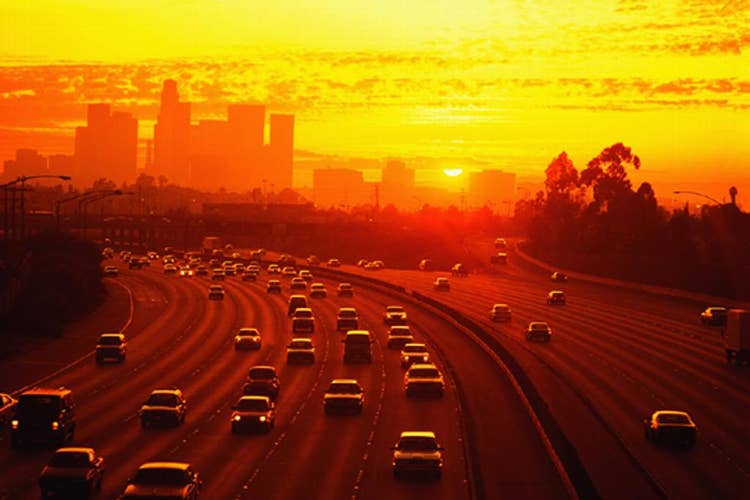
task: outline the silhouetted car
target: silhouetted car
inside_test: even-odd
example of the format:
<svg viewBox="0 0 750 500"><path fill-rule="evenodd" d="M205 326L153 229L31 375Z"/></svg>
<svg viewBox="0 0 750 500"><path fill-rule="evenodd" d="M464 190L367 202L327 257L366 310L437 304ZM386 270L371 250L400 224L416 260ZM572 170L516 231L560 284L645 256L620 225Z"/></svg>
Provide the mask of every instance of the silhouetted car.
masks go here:
<svg viewBox="0 0 750 500"><path fill-rule="evenodd" d="M179 276L182 277L192 277L194 273L194 272L190 267L188 264L181 266L179 269Z"/></svg>
<svg viewBox="0 0 750 500"><path fill-rule="evenodd" d="M208 296L209 300L224 300L225 291L221 285L210 285Z"/></svg>
<svg viewBox="0 0 750 500"><path fill-rule="evenodd" d="M291 295L288 301L288 316L292 317L297 308L301 307L305 307L305 308L309 307L306 295L296 294L295 295Z"/></svg>
<svg viewBox="0 0 750 500"><path fill-rule="evenodd" d="M418 265L418 269L422 271L432 271L433 269L433 263L431 259L422 259Z"/></svg>
<svg viewBox="0 0 750 500"><path fill-rule="evenodd" d="M198 498L202 483L198 475L189 463L173 462L149 462L140 466L134 478L129 480L121 498L125 500L146 499L177 499L194 500Z"/></svg>
<svg viewBox="0 0 750 500"><path fill-rule="evenodd" d="M260 349L262 343L260 334L257 328L249 328L241 328L235 336L234 341L235 350L247 349L254 350Z"/></svg>
<svg viewBox="0 0 750 500"><path fill-rule="evenodd" d="M337 316L337 331L343 331L354 330L358 328L359 318L358 314L355 308L351 307L340 307Z"/></svg>
<svg viewBox="0 0 750 500"><path fill-rule="evenodd" d="M686 412L666 410L661 410L653 413L650 417L644 418L643 422L645 438L657 444L665 444L682 445L688 448L693 448L696 442L697 436L697 426Z"/></svg>
<svg viewBox="0 0 750 500"><path fill-rule="evenodd" d="M164 265L163 270L164 274L177 274L178 270L177 266L175 264L169 263Z"/></svg>
<svg viewBox="0 0 750 500"><path fill-rule="evenodd" d="M95 358L97 363L101 363L108 359L114 359L120 362L124 361L126 359L127 349L127 342L123 333L106 333L100 335L95 348Z"/></svg>
<svg viewBox="0 0 750 500"><path fill-rule="evenodd" d="M408 343L413 343L414 339L409 326L405 325L397 325L390 327L387 340L387 347L390 349L401 349Z"/></svg>
<svg viewBox="0 0 750 500"><path fill-rule="evenodd" d="M292 319L292 333L305 332L313 333L315 329L314 316L311 308L299 307L294 311Z"/></svg>
<svg viewBox="0 0 750 500"><path fill-rule="evenodd" d="M287 350L286 359L288 364L305 363L315 363L315 349L311 339L307 338L293 338L287 346Z"/></svg>
<svg viewBox="0 0 750 500"><path fill-rule="evenodd" d="M267 396L273 400L277 399L280 388L280 382L277 376L276 369L272 366L258 365L250 368L248 372L247 382L243 388L243 395L254 395Z"/></svg>
<svg viewBox="0 0 750 500"><path fill-rule="evenodd" d="M11 447L17 448L26 443L51 443L59 447L65 442L73 439L76 425L75 408L71 390L64 387L57 388L35 388L24 392L19 396L15 414L11 420Z"/></svg>
<svg viewBox="0 0 750 500"><path fill-rule="evenodd" d="M310 255L306 260L308 264L312 266L316 266L320 264L320 259L315 255Z"/></svg>
<svg viewBox="0 0 750 500"><path fill-rule="evenodd" d="M242 396L236 404L232 407L231 422L232 433L263 431L269 432L273 429L275 421L275 406L268 396Z"/></svg>
<svg viewBox="0 0 750 500"><path fill-rule="evenodd" d="M502 250L507 248L507 243L505 239L503 238L496 238L495 242L494 243L495 248L499 250Z"/></svg>
<svg viewBox="0 0 750 500"><path fill-rule="evenodd" d="M217 268L212 270L212 278L210 278L214 281L225 281L225 278L226 274L224 269Z"/></svg>
<svg viewBox="0 0 750 500"><path fill-rule="evenodd" d="M364 268L369 262L367 259L359 259L356 266Z"/></svg>
<svg viewBox="0 0 750 500"><path fill-rule="evenodd" d="M311 272L306 269L304 269L299 271L298 276L299 277L303 279L307 282L311 281L313 280L313 276Z"/></svg>
<svg viewBox="0 0 750 500"><path fill-rule="evenodd" d="M439 445L433 432L415 431L407 431L401 433L399 440L393 448L393 454L392 465L394 477L400 479L407 474L429 475L437 479L442 476L443 461L442 454L443 448Z"/></svg>
<svg viewBox="0 0 750 500"><path fill-rule="evenodd" d="M294 278L293 277L297 276L297 273L294 268L295 267L287 266L280 271L283 276L290 277Z"/></svg>
<svg viewBox="0 0 750 500"><path fill-rule="evenodd" d="M223 269L225 276L233 276L237 275L235 267L232 263L231 265L225 265Z"/></svg>
<svg viewBox="0 0 750 500"><path fill-rule="evenodd" d="M269 264L267 268L267 272L270 274L280 274L281 270L278 264Z"/></svg>
<svg viewBox="0 0 750 500"><path fill-rule="evenodd" d="M354 297L354 292L351 283L343 282L338 284L337 291L337 295L340 297Z"/></svg>
<svg viewBox="0 0 750 500"><path fill-rule="evenodd" d="M313 283L310 288L310 294L309 292L310 297L323 298L327 297L327 291L323 283Z"/></svg>
<svg viewBox="0 0 750 500"><path fill-rule="evenodd" d="M242 281L250 282L254 282L257 281L257 273L258 272L245 270L245 271L242 275Z"/></svg>
<svg viewBox="0 0 750 500"><path fill-rule="evenodd" d="M529 323L527 328L525 332L525 339L531 341L540 340L548 343L551 339L552 331L548 324L544 322L533 321Z"/></svg>
<svg viewBox="0 0 750 500"><path fill-rule="evenodd" d="M568 278L568 277L565 273L561 272L557 271L559 272L553 272L551 276L550 277L551 280L557 282L567 282Z"/></svg>
<svg viewBox="0 0 750 500"><path fill-rule="evenodd" d="M363 389L356 379L333 379L324 395L324 410L327 415L342 413L362 413L365 398Z"/></svg>
<svg viewBox="0 0 750 500"><path fill-rule="evenodd" d="M456 263L451 269L452 276L457 277L466 277L468 276L468 272L465 265L461 263Z"/></svg>
<svg viewBox="0 0 750 500"><path fill-rule="evenodd" d="M368 330L349 330L342 341L344 344L344 363L348 363L357 360L362 360L368 363L372 362L372 352L371 345L373 341Z"/></svg>
<svg viewBox="0 0 750 500"><path fill-rule="evenodd" d="M438 368L432 363L414 363L408 369L404 377L404 384L407 397L425 394L433 394L442 397L444 389L444 380L442 375Z"/></svg>
<svg viewBox="0 0 750 500"><path fill-rule="evenodd" d="M152 392L147 400L143 402L139 412L140 416L141 425L143 429L156 425L172 425L176 426L184 422L187 409L187 403L180 389L159 389Z"/></svg>
<svg viewBox="0 0 750 500"><path fill-rule="evenodd" d="M506 264L507 262L507 254L503 252L500 252L495 255L491 256L490 259L491 264Z"/></svg>
<svg viewBox="0 0 750 500"><path fill-rule="evenodd" d="M201 276L207 276L208 274L208 270L207 266L203 265L198 265L196 268L195 274Z"/></svg>
<svg viewBox="0 0 750 500"><path fill-rule="evenodd" d="M0 393L0 426L4 426L8 424L11 420L15 413L17 405L17 400L8 394Z"/></svg>
<svg viewBox="0 0 750 500"><path fill-rule="evenodd" d="M119 271L117 267L112 265L109 265L104 267L104 276L109 277L116 277L119 275Z"/></svg>
<svg viewBox="0 0 750 500"><path fill-rule="evenodd" d="M142 261L141 263L140 257L136 256L131 256L129 261L128 264L129 269L141 269L143 266Z"/></svg>
<svg viewBox="0 0 750 500"><path fill-rule="evenodd" d="M429 363L429 353L424 343L406 343L401 351L400 361L402 368L407 368L414 363Z"/></svg>
<svg viewBox="0 0 750 500"><path fill-rule="evenodd" d="M341 266L341 263L339 259L335 258L330 258L327 263L328 267L335 267L337 268Z"/></svg>
<svg viewBox="0 0 750 500"><path fill-rule="evenodd" d="M489 313L489 320L496 322L507 322L511 321L511 308L506 304L494 304L491 309Z"/></svg>
<svg viewBox="0 0 750 500"><path fill-rule="evenodd" d="M57 450L50 459L48 463L42 470L38 480L42 499L52 494L65 498L87 498L93 495L96 490L101 489L104 470L104 459L96 454L94 448L76 447L64 447Z"/></svg>
<svg viewBox="0 0 750 500"><path fill-rule="evenodd" d="M553 290L548 293L547 300L547 304L552 305L565 305L566 299L564 292L559 290Z"/></svg>
<svg viewBox="0 0 750 500"><path fill-rule="evenodd" d="M438 291L450 291L450 283L447 277L439 277L437 278L436 278L433 284L435 290Z"/></svg>
<svg viewBox="0 0 750 500"><path fill-rule="evenodd" d="M281 288L281 284L280 280L272 279L267 281L267 293L277 293L281 294L282 290Z"/></svg>
<svg viewBox="0 0 750 500"><path fill-rule="evenodd" d="M705 325L718 326L726 326L727 322L727 309L723 307L712 306L707 308L701 313L700 318L701 322Z"/></svg>
<svg viewBox="0 0 750 500"><path fill-rule="evenodd" d="M398 325L404 325L408 324L408 321L406 312L402 306L394 305L390 305L386 307L386 311L384 315L384 320L385 324L389 326Z"/></svg>

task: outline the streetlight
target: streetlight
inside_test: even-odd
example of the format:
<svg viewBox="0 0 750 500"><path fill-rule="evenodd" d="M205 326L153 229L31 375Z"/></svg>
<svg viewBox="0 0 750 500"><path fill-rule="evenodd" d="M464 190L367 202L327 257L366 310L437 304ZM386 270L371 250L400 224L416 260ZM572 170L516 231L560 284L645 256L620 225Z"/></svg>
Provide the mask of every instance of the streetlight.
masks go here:
<svg viewBox="0 0 750 500"><path fill-rule="evenodd" d="M65 203L86 197L91 196L102 194L115 194L113 195L121 194L121 190L99 190L89 191L56 201L55 204L56 223L58 231L60 230L61 222L61 205ZM79 211L80 213L80 206Z"/></svg>
<svg viewBox="0 0 750 500"><path fill-rule="evenodd" d="M689 194L693 195L700 196L709 200L716 204L718 206L722 206L722 203L721 203L717 200L705 194L699 192L691 191L682 191L676 190L672 192L674 193L672 194Z"/></svg>
<svg viewBox="0 0 750 500"><path fill-rule="evenodd" d="M7 239L8 229L8 211L9 207L7 201L7 195L8 187L21 182L20 192L21 190L21 239L24 239L25 235L25 182L29 180L45 178L51 178L66 181L71 180L71 176L63 175L41 174L42 175L21 176L10 182L0 185L4 193L4 238ZM13 196L12 203L12 210L15 215L15 196Z"/></svg>
<svg viewBox="0 0 750 500"><path fill-rule="evenodd" d="M83 239L86 240L87 238L87 207L90 203L101 200L105 198L113 196L130 195L135 195L135 192L124 192L118 189L110 192L106 192L100 193L89 198L81 200L80 202L83 208L82 213L82 219Z"/></svg>

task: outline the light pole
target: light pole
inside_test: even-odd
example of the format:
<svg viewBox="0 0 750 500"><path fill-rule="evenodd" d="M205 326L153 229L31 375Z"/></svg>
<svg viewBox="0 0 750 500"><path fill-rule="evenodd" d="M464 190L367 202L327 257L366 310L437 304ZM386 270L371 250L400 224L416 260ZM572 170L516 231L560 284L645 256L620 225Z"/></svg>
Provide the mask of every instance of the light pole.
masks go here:
<svg viewBox="0 0 750 500"><path fill-rule="evenodd" d="M65 203L86 197L98 195L103 194L113 194L117 195L117 192L121 194L121 190L97 190L93 191L89 191L56 201L55 205L56 225L59 232L61 225L61 205Z"/></svg>
<svg viewBox="0 0 750 500"><path fill-rule="evenodd" d="M693 191L676 190L672 192L675 194L687 194L699 196L709 200L716 204L718 206L722 206L722 203L721 203L717 200L705 194L699 192Z"/></svg>
<svg viewBox="0 0 750 500"><path fill-rule="evenodd" d="M82 219L83 239L86 240L87 238L87 208L88 204L113 196L131 195L135 195L135 192L124 192L118 189L119 190L113 190L109 192L98 193L98 194L82 200L80 202L82 206Z"/></svg>
<svg viewBox="0 0 750 500"><path fill-rule="evenodd" d="M25 239L25 182L29 180L47 178L57 179L65 181L71 180L71 176L67 175L63 175L41 174L42 175L21 176L10 182L0 185L0 188L3 188L4 196L4 207L5 211L4 224L4 237L7 238L8 230L8 213L7 192L9 187L20 182L21 188L20 187L21 195L20 201L21 209L21 239ZM15 196L13 196L12 203L12 209L15 218ZM14 234L15 232L15 219L14 221Z"/></svg>

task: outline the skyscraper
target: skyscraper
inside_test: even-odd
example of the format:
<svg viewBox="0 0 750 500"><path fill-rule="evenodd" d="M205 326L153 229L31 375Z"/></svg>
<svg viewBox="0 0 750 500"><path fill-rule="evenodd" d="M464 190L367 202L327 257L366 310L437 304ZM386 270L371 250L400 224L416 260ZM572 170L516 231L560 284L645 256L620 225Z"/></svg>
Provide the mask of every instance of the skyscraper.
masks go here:
<svg viewBox="0 0 750 500"><path fill-rule="evenodd" d="M381 191L381 202L384 206L392 204L399 208L404 209L409 207L414 204L412 199L415 183L415 171L411 168L407 168L403 161L393 160L389 160L382 172Z"/></svg>
<svg viewBox="0 0 750 500"><path fill-rule="evenodd" d="M234 188L244 190L260 186L262 175L262 166L261 159L264 142L265 106L249 104L233 104L228 106L228 126L227 131L231 147L226 151L229 163L228 177L225 181Z"/></svg>
<svg viewBox="0 0 750 500"><path fill-rule="evenodd" d="M154 126L154 144L153 175L164 175L171 182L187 186L190 182L189 169L190 107L190 103L180 103L176 80L169 79L164 81L161 97L161 106L157 122Z"/></svg>
<svg viewBox="0 0 750 500"><path fill-rule="evenodd" d="M271 114L270 121L269 163L264 169L265 173L264 177L269 183L273 185L276 192L292 187L292 180L294 156L294 115L278 114Z"/></svg>
<svg viewBox="0 0 750 500"><path fill-rule="evenodd" d="M470 207L478 208L479 207L488 206L493 212L510 215L515 197L515 187L516 175L498 170L486 170L482 171L469 173L468 203Z"/></svg>

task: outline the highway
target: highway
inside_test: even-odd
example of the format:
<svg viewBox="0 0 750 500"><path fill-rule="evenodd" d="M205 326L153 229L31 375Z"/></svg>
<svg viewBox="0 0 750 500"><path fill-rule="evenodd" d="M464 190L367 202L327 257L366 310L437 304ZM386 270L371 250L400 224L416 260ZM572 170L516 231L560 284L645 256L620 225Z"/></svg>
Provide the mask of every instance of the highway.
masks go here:
<svg viewBox="0 0 750 500"><path fill-rule="evenodd" d="M106 469L100 498L117 498L140 464L155 460L190 461L203 479L202 497L209 498L566 498L570 492L532 419L507 376L481 347L459 331L456 325L424 309L405 303L417 340L427 342L433 358L448 379L444 398L406 398L398 352L385 347L386 329L381 318L386 305L400 302L386 293L356 286L354 299L338 299L333 292L338 281L326 280L329 298L311 300L316 319L315 342L317 358L314 365L286 365L284 348L291 337L291 322L286 315L288 280L281 296L265 293L266 271L255 283L227 277L225 301L208 301L208 278L164 275L158 263L147 269L130 271L116 258L121 277L107 279L110 288L118 281L133 296L133 310L104 315L100 331L116 331L123 327L129 341L127 360L121 364L98 365L84 354L92 349L73 334L70 338L80 349L59 355L75 364L64 370L50 361L45 387L66 386L75 392L77 422L75 444L92 446L105 458ZM269 434L231 435L229 415L251 365L268 364L277 367L282 386L278 401L276 426ZM392 477L391 448L403 430L433 430L446 451L442 480L399 481ZM0 442L0 498L36 498L40 494L35 481L53 450L41 448L10 450L6 431ZM181 387L189 404L186 421L176 428L141 430L137 411L152 389ZM359 309L361 326L374 332L373 363L343 364L342 334L334 330L337 307L350 305ZM328 417L322 407L324 389L333 378L356 378L365 389L366 401L363 415ZM264 340L260 351L234 351L233 334L242 326L257 326ZM31 382L20 381L1 390L11 391ZM10 361L22 366L29 359Z"/></svg>

